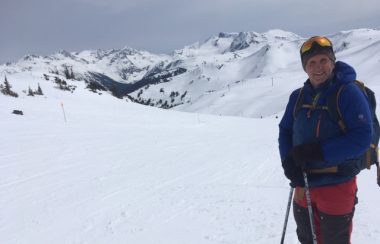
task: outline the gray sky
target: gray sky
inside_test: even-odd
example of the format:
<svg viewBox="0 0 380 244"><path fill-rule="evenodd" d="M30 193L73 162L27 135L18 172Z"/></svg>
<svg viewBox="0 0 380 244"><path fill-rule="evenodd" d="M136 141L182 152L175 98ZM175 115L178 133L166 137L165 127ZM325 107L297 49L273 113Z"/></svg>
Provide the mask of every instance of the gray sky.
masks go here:
<svg viewBox="0 0 380 244"><path fill-rule="evenodd" d="M126 46L150 51L154 53L167 53L198 41L202 41L221 32L230 32L249 31L264 32L270 29L281 29L293 32L304 37L319 34L328 34L340 31L361 28L380 28L380 0L321 0L317 1L299 0L0 0L0 64L9 61L16 61L26 54L48 55L60 50L75 51L100 48L104 49L119 48Z"/></svg>

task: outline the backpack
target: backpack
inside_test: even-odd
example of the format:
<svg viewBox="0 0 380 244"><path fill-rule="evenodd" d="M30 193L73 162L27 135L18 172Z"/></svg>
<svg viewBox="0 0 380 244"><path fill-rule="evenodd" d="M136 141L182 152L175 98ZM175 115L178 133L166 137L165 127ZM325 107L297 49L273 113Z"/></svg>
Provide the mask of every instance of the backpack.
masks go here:
<svg viewBox="0 0 380 244"><path fill-rule="evenodd" d="M377 182L380 187L380 173L378 153L378 147L380 136L380 127L379 122L376 115L376 102L375 93L369 88L364 85L364 83L357 80L355 80L355 84L358 86L365 96L369 105L370 109L371 116L372 122L372 134L371 145L361 157L361 170L366 169L364 168L370 169L372 165L376 164L377 168ZM327 99L327 107L322 107L322 109L327 109L329 114L330 118L338 124L343 133L346 133L346 128L344 120L339 108L338 103L340 95L346 86L342 84L337 91L331 94ZM303 104L303 87L301 89L296 102L293 113L293 117L295 118L299 110L303 107L309 107L315 105L309 105Z"/></svg>

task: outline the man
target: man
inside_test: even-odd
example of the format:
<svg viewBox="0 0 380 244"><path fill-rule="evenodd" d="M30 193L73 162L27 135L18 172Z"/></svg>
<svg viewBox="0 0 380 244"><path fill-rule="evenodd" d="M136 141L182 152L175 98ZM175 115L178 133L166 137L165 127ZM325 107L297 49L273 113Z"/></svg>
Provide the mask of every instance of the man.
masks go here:
<svg viewBox="0 0 380 244"><path fill-rule="evenodd" d="M291 187L296 187L293 202L294 217L297 225L297 234L299 241L303 244L312 244L313 242L309 216L305 194L303 172L307 172L312 207L314 216L313 221L315 226L318 243L329 244L349 244L352 230L352 220L354 213L354 207L357 201L356 194L357 189L356 176L360 171L360 157L368 148L371 141L372 125L369 105L364 95L358 86L354 84L356 77L354 69L347 64L339 61L335 62L335 57L331 41L325 37L315 36L303 43L300 50L302 65L308 77L302 88L295 90L290 97L283 117L279 125L279 148L285 175L291 182ZM339 96L338 107L346 127L344 133L338 123L333 120L327 109L327 104L330 96L338 91L344 85Z"/></svg>

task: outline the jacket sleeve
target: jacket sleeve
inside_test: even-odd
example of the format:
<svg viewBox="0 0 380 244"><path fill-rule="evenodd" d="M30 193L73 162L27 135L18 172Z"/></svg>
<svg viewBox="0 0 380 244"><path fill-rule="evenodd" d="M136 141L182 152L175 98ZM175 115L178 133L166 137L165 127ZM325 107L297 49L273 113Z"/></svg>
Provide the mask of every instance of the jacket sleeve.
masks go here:
<svg viewBox="0 0 380 244"><path fill-rule="evenodd" d="M370 145L372 136L372 120L369 105L365 96L361 90L354 83L350 83L345 87L340 96L338 105L342 114L343 119L346 126L346 133L341 136L332 138L322 142L322 146L324 157L326 161L339 161L341 162L347 159L355 158L363 154Z"/></svg>
<svg viewBox="0 0 380 244"><path fill-rule="evenodd" d="M286 107L285 112L280 122L279 127L279 139L278 137L280 155L282 161L287 157L290 151L293 146L293 113L295 104L300 91L300 89L297 89L290 95L288 103Z"/></svg>

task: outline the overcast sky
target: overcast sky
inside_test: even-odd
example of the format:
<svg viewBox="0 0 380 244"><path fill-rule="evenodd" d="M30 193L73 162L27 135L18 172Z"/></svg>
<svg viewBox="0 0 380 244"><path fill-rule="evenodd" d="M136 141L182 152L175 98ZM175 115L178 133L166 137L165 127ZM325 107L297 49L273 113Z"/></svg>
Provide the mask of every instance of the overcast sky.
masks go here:
<svg viewBox="0 0 380 244"><path fill-rule="evenodd" d="M69 51L79 51L87 49L108 49L129 46L133 48L147 50L154 53L167 53L198 41L202 41L221 32L230 32L249 31L264 32L271 29L281 29L293 32L304 37L319 34L326 34L335 33L339 31L360 28L380 28L380 0L321 0L317 1L301 0L0 0L0 64L9 61L16 61L26 54L48 55L63 49Z"/></svg>

